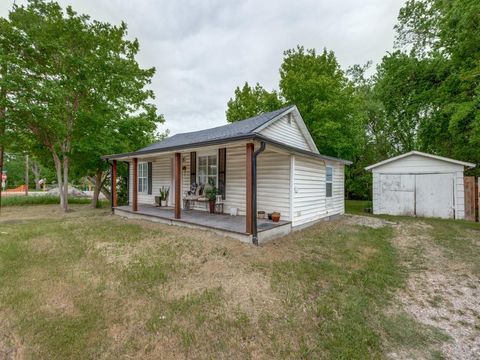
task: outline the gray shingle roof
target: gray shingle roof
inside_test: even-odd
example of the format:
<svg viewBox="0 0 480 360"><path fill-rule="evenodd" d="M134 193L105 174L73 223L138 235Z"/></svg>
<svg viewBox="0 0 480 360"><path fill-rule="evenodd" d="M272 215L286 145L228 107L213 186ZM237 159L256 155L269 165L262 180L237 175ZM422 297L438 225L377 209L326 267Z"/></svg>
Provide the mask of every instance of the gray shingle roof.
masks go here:
<svg viewBox="0 0 480 360"><path fill-rule="evenodd" d="M255 133L255 130L284 112L293 107L294 106L289 106L268 113L260 114L260 115L226 125L192 132L177 134L142 149L138 152L164 149L165 148L170 148L217 140L225 140Z"/></svg>

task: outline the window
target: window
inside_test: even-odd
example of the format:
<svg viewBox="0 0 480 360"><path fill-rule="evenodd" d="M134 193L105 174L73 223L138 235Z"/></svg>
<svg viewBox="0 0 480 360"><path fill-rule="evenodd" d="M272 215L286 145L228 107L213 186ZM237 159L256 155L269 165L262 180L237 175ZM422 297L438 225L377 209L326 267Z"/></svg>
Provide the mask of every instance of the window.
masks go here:
<svg viewBox="0 0 480 360"><path fill-rule="evenodd" d="M333 179L333 167L329 166L327 166L326 169L326 197L332 197L333 187L333 183L332 185Z"/></svg>
<svg viewBox="0 0 480 360"><path fill-rule="evenodd" d="M138 192L141 193L147 193L148 191L148 163L146 162L142 162L138 163Z"/></svg>
<svg viewBox="0 0 480 360"><path fill-rule="evenodd" d="M197 181L199 185L204 185L209 184L217 187L217 155L209 155L207 156L198 156L198 168L197 173L198 171Z"/></svg>

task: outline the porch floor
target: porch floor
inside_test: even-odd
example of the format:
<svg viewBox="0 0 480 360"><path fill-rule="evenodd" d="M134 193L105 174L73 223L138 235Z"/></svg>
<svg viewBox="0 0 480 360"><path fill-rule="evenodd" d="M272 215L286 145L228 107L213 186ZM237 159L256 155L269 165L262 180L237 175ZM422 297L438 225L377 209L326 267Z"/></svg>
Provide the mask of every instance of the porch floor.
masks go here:
<svg viewBox="0 0 480 360"><path fill-rule="evenodd" d="M228 214L211 214L207 211L195 210L182 210L181 215L181 219L175 219L173 208L163 208L150 205L143 205L138 205L138 211L134 212L130 206L120 206L115 208L123 212L168 220L174 222L184 223L238 234L246 235L246 216L232 216ZM288 221L281 220L275 223L267 219L257 219L257 228L259 233L277 228L291 223Z"/></svg>

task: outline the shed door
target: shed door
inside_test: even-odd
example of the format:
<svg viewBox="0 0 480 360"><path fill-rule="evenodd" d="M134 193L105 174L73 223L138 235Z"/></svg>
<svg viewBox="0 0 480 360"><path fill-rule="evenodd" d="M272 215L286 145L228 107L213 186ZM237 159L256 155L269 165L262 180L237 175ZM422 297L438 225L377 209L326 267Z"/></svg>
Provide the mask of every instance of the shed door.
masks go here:
<svg viewBox="0 0 480 360"><path fill-rule="evenodd" d="M454 180L452 174L416 174L416 216L427 217L452 218L454 217Z"/></svg>
<svg viewBox="0 0 480 360"><path fill-rule="evenodd" d="M415 209L415 175L405 174L381 174L380 177L380 213L394 215L406 215L413 216Z"/></svg>

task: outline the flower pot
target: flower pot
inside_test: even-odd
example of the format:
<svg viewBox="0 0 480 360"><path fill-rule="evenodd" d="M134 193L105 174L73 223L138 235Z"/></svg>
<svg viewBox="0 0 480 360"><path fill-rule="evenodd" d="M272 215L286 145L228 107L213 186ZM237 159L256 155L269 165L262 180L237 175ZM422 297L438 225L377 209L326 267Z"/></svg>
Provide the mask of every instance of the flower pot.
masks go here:
<svg viewBox="0 0 480 360"><path fill-rule="evenodd" d="M168 201L166 200L161 200L161 207L167 207L168 205Z"/></svg>
<svg viewBox="0 0 480 360"><path fill-rule="evenodd" d="M275 222L279 222L280 218L280 214L279 212L276 212L272 213L272 221Z"/></svg>
<svg viewBox="0 0 480 360"><path fill-rule="evenodd" d="M274 213L268 213L268 220L272 220L272 214Z"/></svg>
<svg viewBox="0 0 480 360"><path fill-rule="evenodd" d="M209 212L213 214L214 212L215 214L215 200L210 200L209 203Z"/></svg>
<svg viewBox="0 0 480 360"><path fill-rule="evenodd" d="M257 214L258 219L265 219L265 211L258 211Z"/></svg>

